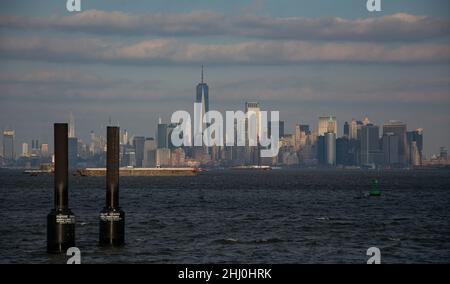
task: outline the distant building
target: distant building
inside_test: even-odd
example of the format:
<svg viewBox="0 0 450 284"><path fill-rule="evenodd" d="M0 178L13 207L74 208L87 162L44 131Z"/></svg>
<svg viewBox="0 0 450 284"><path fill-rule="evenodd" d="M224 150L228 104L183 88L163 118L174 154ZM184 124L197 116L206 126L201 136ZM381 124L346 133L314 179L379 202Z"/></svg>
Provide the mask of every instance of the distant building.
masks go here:
<svg viewBox="0 0 450 284"><path fill-rule="evenodd" d="M384 164L387 165L391 166L396 165L400 163L399 154L399 150L398 152L399 146L398 147L399 141L399 137L393 133L387 132L389 133L384 133L382 140L382 145L384 161Z"/></svg>
<svg viewBox="0 0 450 284"><path fill-rule="evenodd" d="M347 136L346 136L336 139L336 164L339 165L345 166L352 165L352 161L349 153L350 141Z"/></svg>
<svg viewBox="0 0 450 284"><path fill-rule="evenodd" d="M335 166L336 164L336 133L332 132L329 132L325 134L325 142L326 160L326 164L329 166Z"/></svg>
<svg viewBox="0 0 450 284"><path fill-rule="evenodd" d="M410 145L410 150L409 148L410 154L410 164L413 166L420 166L422 165L422 161L418 146L416 141L412 141Z"/></svg>
<svg viewBox="0 0 450 284"><path fill-rule="evenodd" d="M135 136L133 139L133 146L135 150L136 166L137 167L143 167L144 153L144 151L145 137L139 136Z"/></svg>
<svg viewBox="0 0 450 284"><path fill-rule="evenodd" d="M297 154L294 152L282 152L281 155L282 155L281 160L282 160L282 164L286 166L294 166L298 165L299 162Z"/></svg>
<svg viewBox="0 0 450 284"><path fill-rule="evenodd" d="M34 140L32 140L32 145L31 150L29 150L30 157L31 156L39 156L41 155L40 150L41 150L40 147L39 142L40 141L32 139Z"/></svg>
<svg viewBox="0 0 450 284"><path fill-rule="evenodd" d="M300 129L300 125L298 124L295 125L294 134L294 147L297 152L301 147L301 145L302 133ZM304 133L303 134L304 136Z"/></svg>
<svg viewBox="0 0 450 284"><path fill-rule="evenodd" d="M171 163L170 163L172 167L184 167L185 165L185 153L183 149L182 148L178 148L174 150L173 150L171 154Z"/></svg>
<svg viewBox="0 0 450 284"><path fill-rule="evenodd" d="M362 123L363 123L364 126L368 125L369 123L370 125L370 121L368 117L366 116L365 116Z"/></svg>
<svg viewBox="0 0 450 284"><path fill-rule="evenodd" d="M201 75L201 82L197 85L196 90L196 98L195 102L197 103L201 103L201 114L203 118L208 111L209 111L209 89L208 85L204 82L204 77L203 66L202 64ZM202 130L204 130L207 126L206 124L202 123Z"/></svg>
<svg viewBox="0 0 450 284"><path fill-rule="evenodd" d="M41 143L40 152L41 156L45 158L49 157L50 153L49 152L49 144L47 143L43 143L42 145Z"/></svg>
<svg viewBox="0 0 450 284"><path fill-rule="evenodd" d="M398 148L399 160L402 165L406 165L408 160L408 155L407 134L407 127L405 123L398 121L392 120L387 123L383 125L383 134L386 133L393 133L399 137L399 143Z"/></svg>
<svg viewBox="0 0 450 284"><path fill-rule="evenodd" d="M160 119L157 128L157 145L158 149L163 148L168 148L167 133L167 124L163 124Z"/></svg>
<svg viewBox="0 0 450 284"><path fill-rule="evenodd" d="M128 133L126 129L125 129L122 134L121 143L123 145L125 145L129 144L128 137Z"/></svg>
<svg viewBox="0 0 450 284"><path fill-rule="evenodd" d="M22 155L20 156L25 157L29 157L29 144L27 143L22 143Z"/></svg>
<svg viewBox="0 0 450 284"><path fill-rule="evenodd" d="M14 144L15 136L15 132L16 131L7 129L3 131L3 158L7 161L5 162L10 163L14 162L15 158L15 149Z"/></svg>
<svg viewBox="0 0 450 284"><path fill-rule="evenodd" d="M122 165L128 167L136 167L136 153L134 148L130 146L124 148L124 154L123 156Z"/></svg>
<svg viewBox="0 0 450 284"><path fill-rule="evenodd" d="M319 124L318 135L320 136L324 136L326 133L331 132L336 134L337 136L337 121L335 116L322 116L324 117L319 117Z"/></svg>
<svg viewBox="0 0 450 284"><path fill-rule="evenodd" d="M69 167L70 169L74 169L77 167L78 161L78 138L74 137L69 137L68 139L68 143Z"/></svg>
<svg viewBox="0 0 450 284"><path fill-rule="evenodd" d="M327 161L326 150L325 136L318 136L317 139L317 148L316 146L317 154L317 158L319 165L325 165Z"/></svg>
<svg viewBox="0 0 450 284"><path fill-rule="evenodd" d="M361 127L360 144L360 150L361 164L364 165L376 164L380 164L381 160L381 154L379 138L379 127L375 125L369 123Z"/></svg>
<svg viewBox="0 0 450 284"><path fill-rule="evenodd" d="M409 155L408 160L409 164L416 166L418 166L422 164L422 159L423 159L422 155L423 149L423 130L424 129L420 128L413 131L411 131L407 132L407 139L408 151Z"/></svg>
<svg viewBox="0 0 450 284"><path fill-rule="evenodd" d="M32 140L32 149L37 150L41 149L40 148L39 140L37 138L36 140Z"/></svg>
<svg viewBox="0 0 450 284"><path fill-rule="evenodd" d="M347 121L345 121L343 130L344 136L345 137L349 138L350 136L350 126Z"/></svg>
<svg viewBox="0 0 450 284"><path fill-rule="evenodd" d="M356 120L353 118L350 124L350 128L349 137L351 139L355 139L356 141L357 137L357 125L358 125Z"/></svg>
<svg viewBox="0 0 450 284"><path fill-rule="evenodd" d="M262 127L261 122L261 111L260 106L258 102L246 102L245 105L245 111L248 115L249 112L254 113L256 125L251 126L255 127L256 133L256 137L253 138L257 139L260 137L262 137L261 128ZM249 120L247 118L246 123L246 140L248 141L249 137L248 134L250 130ZM257 140L252 142L253 143L257 143ZM247 141L246 145L249 145Z"/></svg>
<svg viewBox="0 0 450 284"><path fill-rule="evenodd" d="M156 165L156 151L157 147L156 142L153 138L146 138L145 142L144 143L144 150L143 167L155 167Z"/></svg>
<svg viewBox="0 0 450 284"><path fill-rule="evenodd" d="M160 167L169 167L171 164L171 150L168 148L158 148L156 152L156 165Z"/></svg>

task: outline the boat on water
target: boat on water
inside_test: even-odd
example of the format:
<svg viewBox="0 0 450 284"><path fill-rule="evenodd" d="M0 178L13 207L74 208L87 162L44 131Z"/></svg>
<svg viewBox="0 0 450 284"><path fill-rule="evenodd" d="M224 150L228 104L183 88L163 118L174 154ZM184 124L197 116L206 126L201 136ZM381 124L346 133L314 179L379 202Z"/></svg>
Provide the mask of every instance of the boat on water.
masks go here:
<svg viewBox="0 0 450 284"><path fill-rule="evenodd" d="M230 169L239 170L270 170L273 168L269 166L250 165L248 166L239 166L233 167Z"/></svg>
<svg viewBox="0 0 450 284"><path fill-rule="evenodd" d="M165 168L161 167L151 168L137 168L121 167L119 171L120 176L196 176L199 174L200 170L196 168ZM106 168L85 168L83 169L79 169L74 172L75 176L106 176Z"/></svg>

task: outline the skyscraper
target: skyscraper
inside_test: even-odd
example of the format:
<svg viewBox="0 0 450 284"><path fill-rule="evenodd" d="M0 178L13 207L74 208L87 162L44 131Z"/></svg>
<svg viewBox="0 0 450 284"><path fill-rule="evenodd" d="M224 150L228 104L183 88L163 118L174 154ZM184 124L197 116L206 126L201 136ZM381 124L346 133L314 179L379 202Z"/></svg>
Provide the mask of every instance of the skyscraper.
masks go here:
<svg viewBox="0 0 450 284"><path fill-rule="evenodd" d="M156 142L153 138L146 138L144 145L144 156L143 167L155 167L156 165L156 151L157 147Z"/></svg>
<svg viewBox="0 0 450 284"><path fill-rule="evenodd" d="M201 108L201 117L205 117L204 116L209 110L209 89L208 85L204 82L204 73L203 66L202 64L201 75L201 83L198 84L196 88L196 98L195 102L197 103L201 103L202 107ZM201 130L203 130L207 127L204 123Z"/></svg>
<svg viewBox="0 0 450 284"><path fill-rule="evenodd" d="M128 133L126 129L125 129L122 135L122 145L127 145L128 143Z"/></svg>
<svg viewBox="0 0 450 284"><path fill-rule="evenodd" d="M421 158L417 144L417 142L412 140L409 151L410 153L410 164L413 166L421 166L422 163Z"/></svg>
<svg viewBox="0 0 450 284"><path fill-rule="evenodd" d="M15 131L13 130L5 129L3 133L3 158L7 161L5 162L10 163L14 161L15 159L14 138L15 140Z"/></svg>
<svg viewBox="0 0 450 284"><path fill-rule="evenodd" d="M345 121L343 130L344 136L345 137L347 137L347 139L350 135L350 127L347 121Z"/></svg>
<svg viewBox="0 0 450 284"><path fill-rule="evenodd" d="M300 128L300 124L296 124L295 126L294 133L294 148L297 152L301 147L302 132Z"/></svg>
<svg viewBox="0 0 450 284"><path fill-rule="evenodd" d="M364 126L370 124L370 120L369 120L368 116L365 116L363 119L363 124Z"/></svg>
<svg viewBox="0 0 450 284"><path fill-rule="evenodd" d="M317 142L317 159L320 165L325 165L326 163L326 148L325 137L323 136L318 136L317 139L316 144Z"/></svg>
<svg viewBox="0 0 450 284"><path fill-rule="evenodd" d="M384 133L382 140L384 161L384 164L390 166L395 165L399 163L399 150L398 152L399 137L393 133Z"/></svg>
<svg viewBox="0 0 450 284"><path fill-rule="evenodd" d="M29 144L27 143L22 143L22 155L20 156L25 157L29 157Z"/></svg>
<svg viewBox="0 0 450 284"><path fill-rule="evenodd" d="M349 138L352 139L357 139L357 127L358 125L356 119L352 118L351 124L350 125L350 129Z"/></svg>
<svg viewBox="0 0 450 284"><path fill-rule="evenodd" d="M328 132L332 132L336 134L337 136L337 123L336 118L337 117L329 115L331 116L325 116L319 117L319 127L318 134L319 136L323 136Z"/></svg>
<svg viewBox="0 0 450 284"><path fill-rule="evenodd" d="M261 119L260 106L258 102L245 102L245 113L250 113L248 112L254 113L256 125L253 126L256 127L256 137L254 138L258 139L262 135L261 130L262 132L261 125ZM246 136L248 139L248 133L250 125L249 124L248 120L247 118L246 129Z"/></svg>
<svg viewBox="0 0 450 284"><path fill-rule="evenodd" d="M348 137L342 137L336 139L336 164L339 165L348 166L346 165L351 165L351 160L349 152L349 141Z"/></svg>
<svg viewBox="0 0 450 284"><path fill-rule="evenodd" d="M69 158L68 156L69 166L70 169L74 169L77 167L78 161L78 139L75 137L71 137L69 138L68 139L68 152ZM69 129L70 131L70 127L69 125Z"/></svg>
<svg viewBox="0 0 450 284"><path fill-rule="evenodd" d="M409 155L408 160L409 164L417 166L422 164L422 160L423 140L423 130L424 129L420 128L413 131L411 131L407 132L407 139L408 151Z"/></svg>
<svg viewBox="0 0 450 284"><path fill-rule="evenodd" d="M406 165L408 156L407 137L407 127L405 123L398 121L392 120L387 123L383 125L383 134L386 133L393 133L399 137L398 154L399 152L399 162L404 165Z"/></svg>
<svg viewBox="0 0 450 284"><path fill-rule="evenodd" d="M164 148L168 148L167 133L167 124L162 123L161 120L160 120L157 127L157 148L159 149Z"/></svg>
<svg viewBox="0 0 450 284"><path fill-rule="evenodd" d="M43 143L42 145L41 143L40 152L42 157L49 157L49 144L47 143Z"/></svg>
<svg viewBox="0 0 450 284"><path fill-rule="evenodd" d="M306 145L307 136L310 135L309 126L309 125L302 124L298 124L295 126L294 139L294 147L296 151L297 151L301 149Z"/></svg>
<svg viewBox="0 0 450 284"><path fill-rule="evenodd" d="M143 165L144 155L144 151L145 137L139 136L135 136L133 139L133 146L135 150L136 167L142 167Z"/></svg>
<svg viewBox="0 0 450 284"><path fill-rule="evenodd" d="M329 166L335 166L336 164L336 133L332 132L329 132L325 134L325 139L326 159L326 164Z"/></svg>
<svg viewBox="0 0 450 284"><path fill-rule="evenodd" d="M361 159L361 165L378 164L380 159L379 158L381 153L379 144L379 127L372 124L368 124L361 127L360 143Z"/></svg>

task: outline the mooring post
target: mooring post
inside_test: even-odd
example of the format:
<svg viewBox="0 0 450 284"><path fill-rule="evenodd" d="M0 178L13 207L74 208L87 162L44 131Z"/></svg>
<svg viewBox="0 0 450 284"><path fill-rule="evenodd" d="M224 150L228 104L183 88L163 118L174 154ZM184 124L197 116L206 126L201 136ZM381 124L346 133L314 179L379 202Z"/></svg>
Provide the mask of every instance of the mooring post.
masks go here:
<svg viewBox="0 0 450 284"><path fill-rule="evenodd" d="M64 253L70 247L75 247L75 216L68 207L68 123L54 123L54 154L55 158L54 169L54 207L48 215L47 218L47 253Z"/></svg>
<svg viewBox="0 0 450 284"><path fill-rule="evenodd" d="M120 153L119 134L119 127L113 127L107 126L107 148L106 183L106 205L103 209L100 214L99 244L102 246L120 246L125 244L125 214L119 206L119 157Z"/></svg>

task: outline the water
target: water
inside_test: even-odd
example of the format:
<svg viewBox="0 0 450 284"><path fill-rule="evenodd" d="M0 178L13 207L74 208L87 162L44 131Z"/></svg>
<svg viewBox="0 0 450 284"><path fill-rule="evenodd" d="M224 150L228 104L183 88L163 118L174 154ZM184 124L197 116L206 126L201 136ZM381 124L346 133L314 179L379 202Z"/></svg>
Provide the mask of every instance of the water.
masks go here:
<svg viewBox="0 0 450 284"><path fill-rule="evenodd" d="M105 202L105 182L103 177L70 177L70 207L77 217L76 236L83 263L366 263L366 250L373 246L380 248L382 263L450 263L450 171L398 171L384 172L291 170L285 171L230 171L207 172L198 177L121 177L121 205L126 213L126 247L106 250L98 247L98 215ZM64 263L67 257L46 255L46 217L53 205L53 176L28 177L19 171L0 170L0 263ZM370 189L370 180L373 176L380 179L381 197L363 197Z"/></svg>

